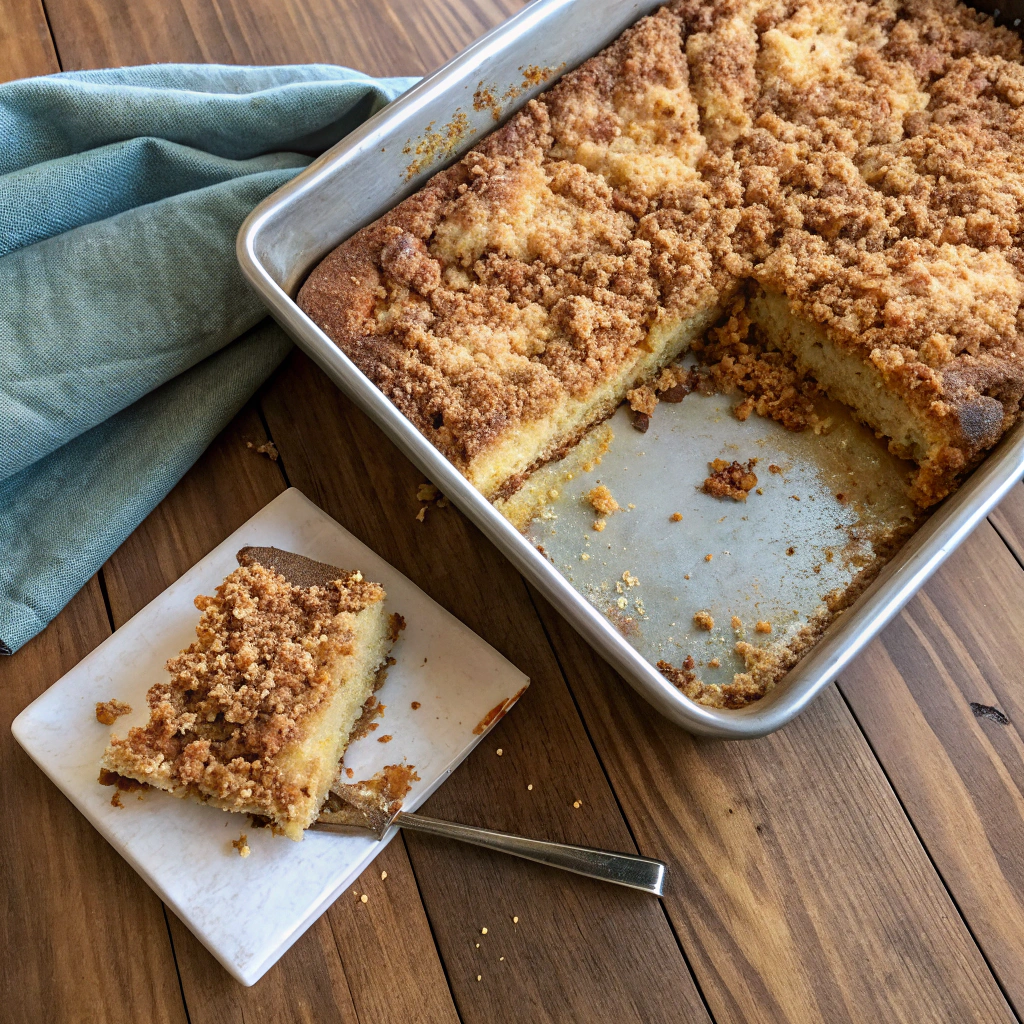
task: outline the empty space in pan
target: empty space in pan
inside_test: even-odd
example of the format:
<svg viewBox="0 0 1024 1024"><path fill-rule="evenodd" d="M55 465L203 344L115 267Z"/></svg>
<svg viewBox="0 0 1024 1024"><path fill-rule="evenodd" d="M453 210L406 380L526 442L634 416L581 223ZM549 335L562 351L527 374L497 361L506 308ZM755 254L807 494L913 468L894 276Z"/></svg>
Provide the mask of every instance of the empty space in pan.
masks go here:
<svg viewBox="0 0 1024 1024"><path fill-rule="evenodd" d="M540 469L502 509L571 584L649 662L665 661L679 667L689 655L701 680L724 685L747 666L735 649L738 640L777 651L795 642L804 627L821 628L828 605L880 564L874 548L891 546L890 538L908 533L918 512L906 495L908 465L890 454L883 443L836 404L824 409L832 423L826 433L794 432L756 414L741 422L730 413L736 397L691 393L679 404L659 404L645 434L635 430L625 406L561 460ZM744 502L710 496L701 489L715 459L752 465L758 481ZM621 509L607 516L596 512L587 496L598 484L606 486Z"/></svg>

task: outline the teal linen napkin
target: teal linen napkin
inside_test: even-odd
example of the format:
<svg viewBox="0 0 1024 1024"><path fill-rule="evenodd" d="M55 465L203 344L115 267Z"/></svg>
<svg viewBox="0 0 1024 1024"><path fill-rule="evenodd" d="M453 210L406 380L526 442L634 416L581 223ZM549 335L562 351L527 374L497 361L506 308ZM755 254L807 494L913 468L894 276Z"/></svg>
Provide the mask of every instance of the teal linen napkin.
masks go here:
<svg viewBox="0 0 1024 1024"><path fill-rule="evenodd" d="M415 78L375 79L345 68L321 65L261 68L208 65L161 65L54 75L0 85L0 653L14 652L48 623L174 485L287 353L290 344L244 281L235 258L235 235L248 212L317 155L413 83Z"/></svg>

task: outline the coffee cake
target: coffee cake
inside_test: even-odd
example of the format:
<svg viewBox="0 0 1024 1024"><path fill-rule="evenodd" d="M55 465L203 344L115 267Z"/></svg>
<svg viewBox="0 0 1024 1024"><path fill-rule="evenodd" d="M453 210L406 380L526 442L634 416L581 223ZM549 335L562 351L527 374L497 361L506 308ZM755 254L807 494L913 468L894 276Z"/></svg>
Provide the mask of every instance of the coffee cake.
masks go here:
<svg viewBox="0 0 1024 1024"><path fill-rule="evenodd" d="M939 501L1000 437L1018 414L1024 387L1021 334L1024 73L1018 36L952 0L809 0L680 0L639 21L607 49L573 71L408 200L340 246L315 269L298 296L301 307L486 496L508 496L537 464L555 457L689 346L742 296L745 322L771 350L787 355L796 378L824 391L889 440L893 452L918 464L911 492L922 507ZM747 402L742 409L787 411L787 394ZM791 425L807 419L797 408Z"/></svg>
<svg viewBox="0 0 1024 1024"><path fill-rule="evenodd" d="M169 677L149 689L150 722L110 742L102 761L103 771L221 807L265 817L288 837L298 840L316 816L335 778L354 723L383 671L401 619L385 613L385 590L356 571L344 570L273 548L246 548L238 553L239 564L210 597L196 597L195 605L203 614L196 628L197 640L167 663Z"/></svg>
<svg viewBox="0 0 1024 1024"><path fill-rule="evenodd" d="M679 16L666 9L643 21L523 110L414 195L333 252L314 270L300 292L298 303L445 455L489 498L511 493L533 467L563 452L592 424L610 414L632 388L672 360L713 322L734 281L726 268L736 213L698 166L709 157L691 94Z"/></svg>

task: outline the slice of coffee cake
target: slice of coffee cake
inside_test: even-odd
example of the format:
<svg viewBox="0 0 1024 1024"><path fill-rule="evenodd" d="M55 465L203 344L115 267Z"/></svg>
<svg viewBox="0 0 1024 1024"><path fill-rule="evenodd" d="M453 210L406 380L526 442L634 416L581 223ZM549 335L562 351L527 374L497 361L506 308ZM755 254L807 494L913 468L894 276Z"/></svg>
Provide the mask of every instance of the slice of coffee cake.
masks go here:
<svg viewBox="0 0 1024 1024"><path fill-rule="evenodd" d="M197 640L166 664L171 677L149 689L150 720L145 727L131 729L125 739L113 738L102 759L103 770L183 796L190 796L222 808L264 816L289 837L299 841L325 800L357 717L378 683L402 620L385 612L385 590L356 571L348 571L274 548L245 548L237 554L240 566L225 579L213 596L195 598L202 615L196 628Z"/></svg>

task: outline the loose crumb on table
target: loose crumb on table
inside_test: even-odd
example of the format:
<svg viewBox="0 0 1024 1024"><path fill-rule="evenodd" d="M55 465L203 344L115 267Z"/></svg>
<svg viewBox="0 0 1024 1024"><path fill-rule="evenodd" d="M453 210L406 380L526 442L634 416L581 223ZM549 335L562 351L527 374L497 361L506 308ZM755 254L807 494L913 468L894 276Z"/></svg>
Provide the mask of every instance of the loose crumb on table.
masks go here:
<svg viewBox="0 0 1024 1024"><path fill-rule="evenodd" d="M272 441L268 441L257 446L248 440L246 443L247 448L253 450L258 454L264 454L272 461L276 462L279 457L279 453Z"/></svg>

